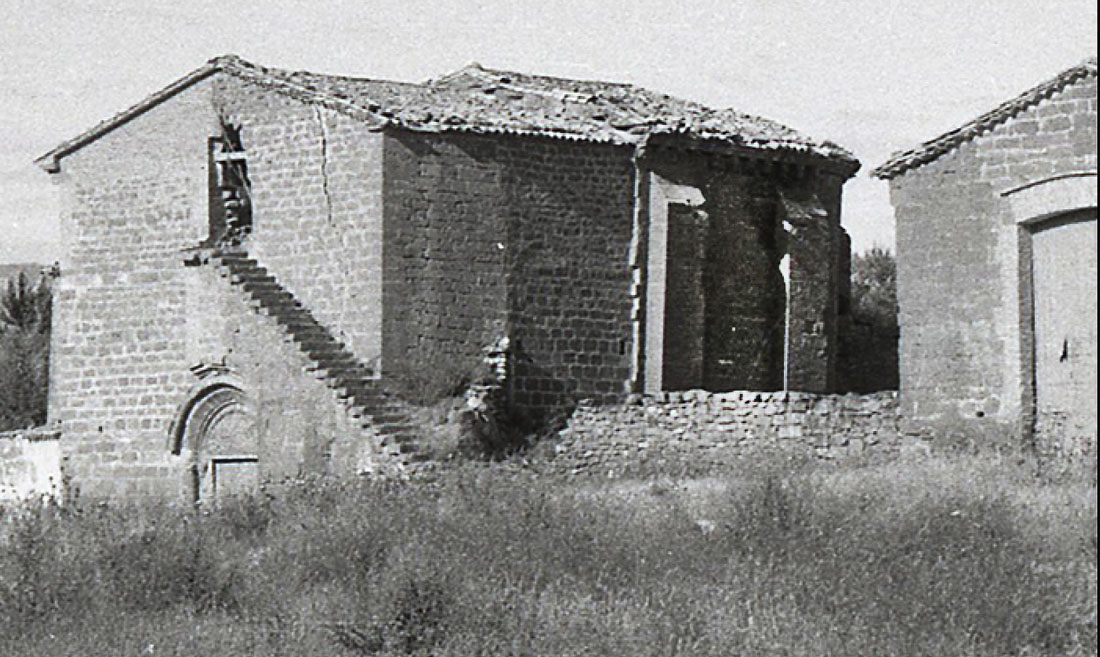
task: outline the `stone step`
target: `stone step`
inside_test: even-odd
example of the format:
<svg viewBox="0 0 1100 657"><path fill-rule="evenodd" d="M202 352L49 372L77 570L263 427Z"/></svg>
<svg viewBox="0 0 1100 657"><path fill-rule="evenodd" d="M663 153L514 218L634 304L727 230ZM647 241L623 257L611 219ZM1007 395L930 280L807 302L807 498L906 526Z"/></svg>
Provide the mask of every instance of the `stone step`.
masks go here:
<svg viewBox="0 0 1100 657"><path fill-rule="evenodd" d="M281 301L271 301L258 299L250 295L247 301L249 306L259 311L263 311L265 315L274 317L279 316L285 317L289 314L298 310L291 302Z"/></svg>
<svg viewBox="0 0 1100 657"><path fill-rule="evenodd" d="M277 322L293 330L313 328L316 327L321 328L316 322L309 318L303 316L298 312L291 311L279 313L276 317Z"/></svg>
<svg viewBox="0 0 1100 657"><path fill-rule="evenodd" d="M383 410L380 406L380 400L364 392L361 387L353 382L344 381L339 384L337 390L342 394L340 395L365 411L372 413L379 412Z"/></svg>
<svg viewBox="0 0 1100 657"><path fill-rule="evenodd" d="M301 305L293 296L286 292L273 293L248 291L251 298L273 308L277 308L292 312L296 311L301 313L305 312Z"/></svg>
<svg viewBox="0 0 1100 657"><path fill-rule="evenodd" d="M328 331L319 325L311 325L307 326L298 326L294 327L294 336L304 338L316 336L317 337L323 337L327 339L333 339ZM287 325L280 325L285 327Z"/></svg>
<svg viewBox="0 0 1100 657"><path fill-rule="evenodd" d="M372 411L393 410L398 410L400 407L376 388L375 380L369 376L363 377L346 376L341 384L353 394L357 402L370 407Z"/></svg>
<svg viewBox="0 0 1100 657"><path fill-rule="evenodd" d="M415 428L407 423L381 423L368 426L364 425L364 428L369 428L379 435L388 438L395 437L401 440L414 440Z"/></svg>
<svg viewBox="0 0 1100 657"><path fill-rule="evenodd" d="M295 331L290 336L291 340L302 350L315 350L319 352L331 351L331 352L350 355L350 353L338 342L330 336L319 334L305 334Z"/></svg>
<svg viewBox="0 0 1100 657"><path fill-rule="evenodd" d="M339 380L343 377L356 376L356 370L343 366L331 366L316 365L306 368L309 371L322 380L327 386L335 391L340 391L343 387ZM350 395L345 394L340 397L350 399Z"/></svg>
<svg viewBox="0 0 1100 657"><path fill-rule="evenodd" d="M218 257L213 259L218 265L227 269L234 273L263 271L267 271L262 268L257 266L257 261L247 258L234 258Z"/></svg>
<svg viewBox="0 0 1100 657"><path fill-rule="evenodd" d="M384 441L382 446L400 454L411 455L419 452L415 446L410 443L400 443L386 442Z"/></svg>
<svg viewBox="0 0 1100 657"><path fill-rule="evenodd" d="M234 284L248 290L254 294L279 294L293 298L292 294L280 285L277 281L271 280L257 280L247 279L234 283Z"/></svg>
<svg viewBox="0 0 1100 657"><path fill-rule="evenodd" d="M342 356L330 353L315 356L310 352L303 352L315 362L317 369L323 369L339 376L334 376L334 385L341 385L350 380L362 378L363 368L350 356L346 355Z"/></svg>
<svg viewBox="0 0 1100 657"><path fill-rule="evenodd" d="M379 411L371 414L370 419L373 426L389 426L403 423L411 427L408 423L406 416L402 413Z"/></svg>
<svg viewBox="0 0 1100 657"><path fill-rule="evenodd" d="M302 351L312 353L316 353L321 356L327 355L333 357L352 359L351 353L335 340L331 338L323 338L314 336L304 337L295 334L290 336L292 342Z"/></svg>
<svg viewBox="0 0 1100 657"><path fill-rule="evenodd" d="M362 378L361 366L349 355L342 355L335 353L319 353L302 350L305 355L316 364L316 369L322 369L332 374L334 379L333 385L344 386L346 381Z"/></svg>
<svg viewBox="0 0 1100 657"><path fill-rule="evenodd" d="M247 284L251 283L260 284L264 283L277 284L275 277L269 274L263 273L253 270L248 270L230 273L230 279L237 284Z"/></svg>
<svg viewBox="0 0 1100 657"><path fill-rule="evenodd" d="M417 448L417 430L402 407L378 386L376 373L359 363L351 352L322 325L313 316L292 293L285 289L267 269L244 253L222 252L211 256L210 261L215 264L218 272L245 292L247 304L259 313L273 318L276 326L310 362L304 369L332 389L343 402L349 416L358 420L364 432L378 436L382 446L403 466L414 469L417 464L429 463L430 459Z"/></svg>

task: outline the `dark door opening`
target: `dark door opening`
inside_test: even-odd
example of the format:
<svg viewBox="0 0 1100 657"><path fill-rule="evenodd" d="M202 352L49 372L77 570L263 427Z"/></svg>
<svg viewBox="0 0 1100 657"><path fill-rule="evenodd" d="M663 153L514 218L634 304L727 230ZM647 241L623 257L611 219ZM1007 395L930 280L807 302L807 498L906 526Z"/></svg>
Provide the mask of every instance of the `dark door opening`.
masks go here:
<svg viewBox="0 0 1100 657"><path fill-rule="evenodd" d="M697 211L685 204L668 204L668 224L664 329L664 348L662 372L662 387L666 390L684 390L703 387L705 319L704 267L706 252L707 223L705 214Z"/></svg>

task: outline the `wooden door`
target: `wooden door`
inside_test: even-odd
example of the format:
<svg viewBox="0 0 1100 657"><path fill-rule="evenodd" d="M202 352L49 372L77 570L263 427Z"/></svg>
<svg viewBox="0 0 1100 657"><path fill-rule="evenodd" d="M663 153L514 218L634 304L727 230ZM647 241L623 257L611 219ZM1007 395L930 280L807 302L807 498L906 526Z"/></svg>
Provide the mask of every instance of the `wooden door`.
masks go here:
<svg viewBox="0 0 1100 657"><path fill-rule="evenodd" d="M1036 413L1035 426L1037 443L1044 452L1070 453L1088 449L1088 443L1095 443L1097 415L1097 254L1096 209L1047 220L1035 228L1032 235L1032 265L1034 321L1034 372Z"/></svg>

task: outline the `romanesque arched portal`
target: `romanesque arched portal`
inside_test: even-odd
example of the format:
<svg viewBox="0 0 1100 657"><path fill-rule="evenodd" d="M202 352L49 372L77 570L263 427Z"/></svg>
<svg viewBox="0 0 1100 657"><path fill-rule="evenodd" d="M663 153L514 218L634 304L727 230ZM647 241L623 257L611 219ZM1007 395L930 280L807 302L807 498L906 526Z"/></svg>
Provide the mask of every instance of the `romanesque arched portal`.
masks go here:
<svg viewBox="0 0 1100 657"><path fill-rule="evenodd" d="M173 428L173 452L185 458L185 489L192 500L209 500L252 490L259 484L259 461L254 408L240 387L234 383L218 380L202 387L191 395L179 414Z"/></svg>

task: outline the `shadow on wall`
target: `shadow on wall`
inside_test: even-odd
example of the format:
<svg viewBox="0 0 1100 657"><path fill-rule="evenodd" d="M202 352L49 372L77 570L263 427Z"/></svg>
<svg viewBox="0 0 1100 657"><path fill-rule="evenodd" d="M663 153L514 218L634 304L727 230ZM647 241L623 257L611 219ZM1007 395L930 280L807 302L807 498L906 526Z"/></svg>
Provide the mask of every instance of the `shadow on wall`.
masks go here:
<svg viewBox="0 0 1100 657"><path fill-rule="evenodd" d="M838 372L839 378L839 392L863 394L884 391L895 391L899 389L898 329L848 316L842 316L839 337Z"/></svg>
<svg viewBox="0 0 1100 657"><path fill-rule="evenodd" d="M510 354L511 368L509 390L510 421L519 429L529 434L542 434L560 424L571 414L578 404L577 392L579 383L574 379L566 379L556 376L551 369L539 366L530 354L524 351L521 343L517 340Z"/></svg>

